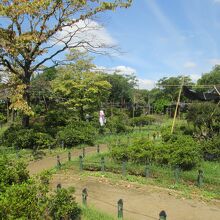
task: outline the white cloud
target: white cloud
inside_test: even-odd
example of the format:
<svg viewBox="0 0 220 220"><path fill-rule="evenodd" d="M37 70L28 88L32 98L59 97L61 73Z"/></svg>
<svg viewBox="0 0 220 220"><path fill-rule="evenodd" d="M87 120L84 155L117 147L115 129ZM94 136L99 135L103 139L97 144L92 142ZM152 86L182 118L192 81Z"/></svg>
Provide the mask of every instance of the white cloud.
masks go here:
<svg viewBox="0 0 220 220"><path fill-rule="evenodd" d="M66 27L64 28L55 35L52 40L53 43L57 43L58 46L61 46L68 42L69 47L70 46L75 46L79 44L79 49L81 46L81 48L85 47L89 49L103 47L101 48L110 47L116 44L116 42L105 28L97 22L89 19L88 19L84 21L80 21L70 27Z"/></svg>
<svg viewBox="0 0 220 220"><path fill-rule="evenodd" d="M117 74L126 75L134 75L136 74L136 70L133 68L126 66L118 66L109 68L102 66L98 66L94 69L101 71L102 71L109 74L114 74L112 73L117 72Z"/></svg>
<svg viewBox="0 0 220 220"><path fill-rule="evenodd" d="M213 58L208 60L210 64L214 66L215 65L220 64L220 58Z"/></svg>
<svg viewBox="0 0 220 220"><path fill-rule="evenodd" d="M197 64L196 63L191 61L186 61L188 62L184 63L184 68L191 69L197 67Z"/></svg>
<svg viewBox="0 0 220 220"><path fill-rule="evenodd" d="M113 73L117 72L117 74L126 75L136 75L137 71L133 68L128 66L118 66L109 68L102 66L98 66L94 69L97 70L102 71L109 74L113 74ZM137 78L137 88L142 89L146 89L150 90L155 87L155 81L154 81L147 79Z"/></svg>
<svg viewBox="0 0 220 220"><path fill-rule="evenodd" d="M143 79L139 78L138 80L138 84L140 89L146 89L150 90L155 87L155 82L151 80L145 79Z"/></svg>
<svg viewBox="0 0 220 220"><path fill-rule="evenodd" d="M116 68L115 66L115 71L119 73L120 74L127 75L131 75L136 74L136 70L130 67L126 66L117 66Z"/></svg>
<svg viewBox="0 0 220 220"><path fill-rule="evenodd" d="M220 0L214 0L214 3L220 3Z"/></svg>
<svg viewBox="0 0 220 220"><path fill-rule="evenodd" d="M193 82L196 82L200 77L201 79L201 75L197 74L190 74L190 78L191 78Z"/></svg>

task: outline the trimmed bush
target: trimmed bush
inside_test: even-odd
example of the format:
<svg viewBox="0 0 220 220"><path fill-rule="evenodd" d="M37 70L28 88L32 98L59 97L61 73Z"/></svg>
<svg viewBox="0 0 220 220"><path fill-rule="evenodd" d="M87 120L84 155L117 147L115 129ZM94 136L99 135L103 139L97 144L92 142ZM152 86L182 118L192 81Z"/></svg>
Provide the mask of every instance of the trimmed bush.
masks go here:
<svg viewBox="0 0 220 220"><path fill-rule="evenodd" d="M144 164L149 161L156 163L160 165L165 165L178 166L184 170L189 170L200 164L201 158L201 150L200 146L192 137L184 135L175 135L175 138L170 138L167 142L159 143L155 143L145 138L143 138L136 140L129 146L123 145L117 146L113 146L111 150L110 154L112 158L119 161L126 160L136 163Z"/></svg>
<svg viewBox="0 0 220 220"><path fill-rule="evenodd" d="M71 147L75 145L82 144L89 144L93 146L96 135L96 131L94 127L88 122L80 121L73 121L62 130L63 131L58 132L57 138L58 142L62 142L63 141L67 147Z"/></svg>

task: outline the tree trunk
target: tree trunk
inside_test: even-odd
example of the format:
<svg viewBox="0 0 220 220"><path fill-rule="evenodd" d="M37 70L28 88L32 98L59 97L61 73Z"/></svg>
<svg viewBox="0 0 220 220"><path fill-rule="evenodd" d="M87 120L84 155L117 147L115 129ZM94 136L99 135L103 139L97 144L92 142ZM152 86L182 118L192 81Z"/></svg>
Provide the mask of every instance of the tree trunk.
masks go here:
<svg viewBox="0 0 220 220"><path fill-rule="evenodd" d="M23 83L27 86L25 90L23 95L23 99L27 102L28 106L30 106L30 95L29 91L30 83L31 74L27 72L26 74L25 72L25 77L23 79ZM28 128L29 126L30 116L24 113L23 112L22 121L22 125L24 128Z"/></svg>

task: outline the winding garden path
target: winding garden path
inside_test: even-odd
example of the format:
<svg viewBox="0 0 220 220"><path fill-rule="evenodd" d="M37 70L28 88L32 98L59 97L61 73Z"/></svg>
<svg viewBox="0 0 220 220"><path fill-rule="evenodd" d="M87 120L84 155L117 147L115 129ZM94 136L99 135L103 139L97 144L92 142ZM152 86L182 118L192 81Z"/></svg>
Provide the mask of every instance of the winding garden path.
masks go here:
<svg viewBox="0 0 220 220"><path fill-rule="evenodd" d="M144 220L159 219L158 215L161 210L166 210L168 216L166 220L216 220L220 218L220 201L216 201L211 203L206 203L202 201L182 198L178 196L175 191L148 185L133 184L122 181L117 182L101 177L99 178L85 175L80 175L78 169L72 168L66 171L60 171L54 175L51 184L51 189L55 189L58 183L62 183L62 187L67 187L74 186L76 190L75 196L77 201L81 203L81 190L86 187L88 191L88 204L93 205L98 209L110 214L113 216L117 216L117 208L116 204L119 199L123 199L124 203L124 218L130 220ZM39 173L44 170L52 168L56 165L56 157L48 157L38 161L30 162L28 169L31 175ZM78 157L83 151L75 148L72 152L73 157ZM88 155L96 152L96 148L92 147L89 147L85 149ZM67 153L60 154L61 162L67 160ZM102 151L106 150L106 146L101 146Z"/></svg>
<svg viewBox="0 0 220 220"><path fill-rule="evenodd" d="M57 163L57 159L56 156L47 156L49 157L44 157L43 159L32 161L29 163L27 168L31 176L32 175L37 174L45 170L51 169L51 168L55 167ZM72 158L78 158L82 153L82 149L73 149L72 148L71 153ZM64 153L59 154L61 163L64 162L66 162L68 159L68 153L66 152ZM95 153L97 151L96 147L86 147L86 155ZM100 148L101 153L102 151L107 151L107 146L105 145L101 145Z"/></svg>

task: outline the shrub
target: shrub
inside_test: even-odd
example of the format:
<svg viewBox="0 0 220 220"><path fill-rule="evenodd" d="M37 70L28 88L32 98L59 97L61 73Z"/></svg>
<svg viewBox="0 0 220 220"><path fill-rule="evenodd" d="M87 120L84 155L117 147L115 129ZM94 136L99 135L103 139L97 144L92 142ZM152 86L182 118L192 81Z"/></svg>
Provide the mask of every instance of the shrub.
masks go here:
<svg viewBox="0 0 220 220"><path fill-rule="evenodd" d="M142 138L134 141L130 146L123 145L117 146L113 146L110 152L111 157L116 160L120 161L125 160L131 161L136 163L140 163L144 164L148 161L154 162L160 165L165 165L178 166L184 170L189 170L200 164L201 158L201 151L200 146L192 137L184 135L177 135L176 133L175 138L170 138L167 142L159 143L154 143L146 138Z"/></svg>
<svg viewBox="0 0 220 220"><path fill-rule="evenodd" d="M145 138L135 139L129 146L123 145L117 146L113 146L110 152L111 157L116 160L121 161L126 160L131 161L137 163L145 163L148 161L152 161L154 157L154 147L153 143L149 140Z"/></svg>
<svg viewBox="0 0 220 220"><path fill-rule="evenodd" d="M58 132L57 139L60 143L61 142L63 141L67 147L69 147L80 144L94 144L95 137L96 135L96 131L94 127L88 122L80 121L73 121L65 127L62 131Z"/></svg>
<svg viewBox="0 0 220 220"><path fill-rule="evenodd" d="M52 146L53 144L53 138L49 135L45 133L37 132L36 132L32 129L25 129L18 126L19 127L11 127L7 130L6 131L3 136L3 144L8 147L12 147L22 149L30 148L31 149L39 149L48 148Z"/></svg>
<svg viewBox="0 0 220 220"><path fill-rule="evenodd" d="M42 203L40 207L39 206L40 200L41 200L38 196L39 191L38 187L34 184L23 183L21 184L16 184L11 186L10 188L8 187L4 193L0 195L0 219L34 219L38 220L42 219L42 215L44 210L42 210Z"/></svg>
<svg viewBox="0 0 220 220"><path fill-rule="evenodd" d="M67 219L72 219L72 220L76 219L80 216L81 212L80 208L77 205L73 196L71 195L72 191L70 189L70 191L66 189L59 189L55 195L52 195L49 201L49 207L48 207L50 214L50 216L52 216L54 220Z"/></svg>
<svg viewBox="0 0 220 220"><path fill-rule="evenodd" d="M217 135L212 138L202 142L201 144L202 146L203 156L205 160L216 161L220 161L220 136L218 135Z"/></svg>
<svg viewBox="0 0 220 220"><path fill-rule="evenodd" d="M48 191L48 182L49 178L48 173L46 173L38 179L30 179L27 172L26 167L23 163L9 160L6 158L0 158L0 166L1 170L0 177L0 219L10 220L11 219L33 219L37 220L44 219L74 219L78 218L81 212L75 201L75 198L72 196L73 190L62 189L53 194Z"/></svg>
<svg viewBox="0 0 220 220"><path fill-rule="evenodd" d="M13 184L17 184L28 181L29 176L28 172L26 169L26 164L21 161L17 161L19 162L12 161L5 157L1 158L0 159L0 171L1 169L0 176L0 183L1 187L0 192L2 192L3 188L3 186L8 186Z"/></svg>
<svg viewBox="0 0 220 220"><path fill-rule="evenodd" d="M120 114L116 116L111 117L107 122L107 127L111 132L112 133L124 133L129 131L129 127L128 126L129 122L128 118L126 114L120 113L122 114Z"/></svg>
<svg viewBox="0 0 220 220"><path fill-rule="evenodd" d="M133 117L135 118L130 119L130 124L133 126L143 126L153 124L151 123L155 122L155 119L151 117L143 115L144 116L137 117Z"/></svg>

